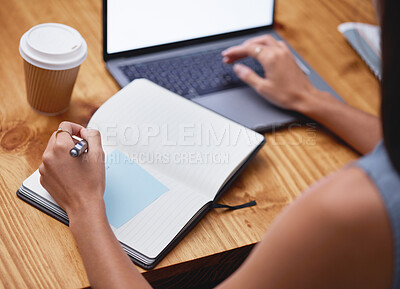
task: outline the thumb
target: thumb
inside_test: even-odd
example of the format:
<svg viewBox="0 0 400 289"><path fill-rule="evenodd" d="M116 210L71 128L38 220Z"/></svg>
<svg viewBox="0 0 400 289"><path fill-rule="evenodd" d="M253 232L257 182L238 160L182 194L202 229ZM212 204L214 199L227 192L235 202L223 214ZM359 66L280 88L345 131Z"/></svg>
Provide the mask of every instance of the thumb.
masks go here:
<svg viewBox="0 0 400 289"><path fill-rule="evenodd" d="M265 80L265 79L261 77L248 67L242 64L235 64L233 68L234 71L240 79L249 85L257 90L262 85Z"/></svg>

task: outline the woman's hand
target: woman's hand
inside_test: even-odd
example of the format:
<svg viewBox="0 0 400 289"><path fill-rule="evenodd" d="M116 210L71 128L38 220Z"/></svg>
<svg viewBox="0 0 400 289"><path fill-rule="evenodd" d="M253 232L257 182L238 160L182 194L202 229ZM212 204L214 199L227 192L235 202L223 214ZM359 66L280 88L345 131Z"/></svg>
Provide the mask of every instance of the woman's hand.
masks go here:
<svg viewBox="0 0 400 289"><path fill-rule="evenodd" d="M226 50L222 53L224 62L229 63L233 63L238 60L249 56L258 60L264 68L265 74L264 78L261 77L248 67L241 64L234 65L234 70L238 77L256 90L260 94L268 100L278 106L283 108L302 112L302 108L306 105L307 100L313 96L315 89L306 76L298 66L294 57L284 42L275 40L272 36L266 35L248 40L241 45L232 47Z"/></svg>
<svg viewBox="0 0 400 289"><path fill-rule="evenodd" d="M62 122L59 127L87 140L89 145L88 152L76 158L70 156L69 151L74 146L74 142L68 132L53 133L43 156L43 162L39 168L41 184L67 213L70 221L70 228L82 257L92 288L152 288L135 267L122 248L111 229L106 217L103 196L105 185L104 153L102 149L100 135L97 130L88 130L79 125L68 122Z"/></svg>
<svg viewBox="0 0 400 289"><path fill-rule="evenodd" d="M238 60L249 56L257 59L263 67L265 72L265 78L261 77L248 67L238 64L234 65L234 70L240 79L247 83L268 100L278 106L287 109L299 112L327 127L354 148L363 154L370 152L382 138L380 119L374 116L353 108L338 100L329 93L316 89L298 66L288 47L282 41L278 41L269 35L250 39L241 45L229 48L222 53L224 62L233 63Z"/></svg>
<svg viewBox="0 0 400 289"><path fill-rule="evenodd" d="M62 122L59 127L68 131L87 140L89 145L88 152L76 158L70 156L69 151L75 144L70 135L66 132L53 133L50 139L47 147L43 155L42 163L39 168L40 176L40 181L42 185L62 208L66 211L69 217L77 212L104 207L103 195L105 187L105 178L104 155L101 144L100 133L96 130L89 130L79 125L68 122Z"/></svg>

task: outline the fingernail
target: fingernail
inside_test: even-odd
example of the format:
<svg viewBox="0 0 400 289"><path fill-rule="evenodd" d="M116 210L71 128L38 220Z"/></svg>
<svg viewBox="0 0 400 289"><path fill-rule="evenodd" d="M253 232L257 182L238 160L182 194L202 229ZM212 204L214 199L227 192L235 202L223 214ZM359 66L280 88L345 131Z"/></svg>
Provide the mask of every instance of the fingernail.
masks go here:
<svg viewBox="0 0 400 289"><path fill-rule="evenodd" d="M241 64L235 64L233 68L235 73L240 77L244 76L247 72L248 71L247 67Z"/></svg>
<svg viewBox="0 0 400 289"><path fill-rule="evenodd" d="M227 63L229 59L228 57L223 57L223 62Z"/></svg>
<svg viewBox="0 0 400 289"><path fill-rule="evenodd" d="M222 57L223 56L226 56L228 54L229 50L229 48L221 52Z"/></svg>

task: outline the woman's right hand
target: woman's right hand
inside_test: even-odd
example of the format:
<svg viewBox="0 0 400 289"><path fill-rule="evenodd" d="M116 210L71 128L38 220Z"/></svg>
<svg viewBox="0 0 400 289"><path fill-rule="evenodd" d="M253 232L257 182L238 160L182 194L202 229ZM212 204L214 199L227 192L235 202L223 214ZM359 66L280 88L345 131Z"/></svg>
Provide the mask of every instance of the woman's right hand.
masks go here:
<svg viewBox="0 0 400 289"><path fill-rule="evenodd" d="M382 138L380 120L376 117L349 106L334 97L330 93L316 89L298 66L294 57L285 43L267 35L248 40L241 45L229 48L222 53L224 62L233 63L238 60L249 56L258 60L264 68L265 77L261 77L248 67L240 64L235 64L234 69L239 78L251 86L260 94L272 103L282 108L297 111L318 122L331 130L346 142L362 154L370 152Z"/></svg>
<svg viewBox="0 0 400 289"><path fill-rule="evenodd" d="M263 67L265 72L265 78L261 77L248 67L241 64L234 64L234 70L239 78L251 86L261 95L274 104L285 109L294 110L301 112L309 104L307 103L317 90L298 66L290 50L283 41L278 41L271 36L266 35L251 39L240 45L229 48L222 53L223 61L230 64L242 58L248 57L252 57L258 60Z"/></svg>
<svg viewBox="0 0 400 289"><path fill-rule="evenodd" d="M40 183L66 212L70 218L77 212L87 211L103 213L104 205L103 195L105 188L105 177L104 154L101 144L101 140L100 133L96 130L89 130L77 124L66 122L62 122L59 127L70 132L73 135L79 136L87 140L89 144L88 152L78 157L74 158L70 156L69 151L75 144L71 136L65 131L53 134L43 155L43 163L39 166L40 178Z"/></svg>

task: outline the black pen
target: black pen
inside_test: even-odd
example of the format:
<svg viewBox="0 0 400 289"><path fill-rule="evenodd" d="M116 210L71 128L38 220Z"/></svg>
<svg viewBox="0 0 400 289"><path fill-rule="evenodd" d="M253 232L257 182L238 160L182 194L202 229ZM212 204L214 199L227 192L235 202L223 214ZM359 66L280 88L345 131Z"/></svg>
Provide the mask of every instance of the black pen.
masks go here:
<svg viewBox="0 0 400 289"><path fill-rule="evenodd" d="M84 139L74 135L71 137L79 142L70 150L70 155L75 158L80 156L83 153L87 152L88 148L88 142Z"/></svg>

